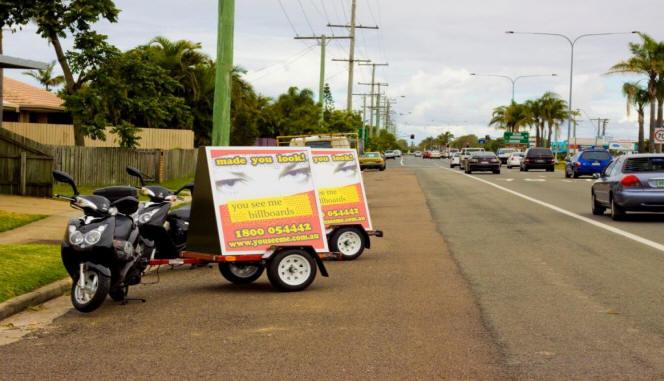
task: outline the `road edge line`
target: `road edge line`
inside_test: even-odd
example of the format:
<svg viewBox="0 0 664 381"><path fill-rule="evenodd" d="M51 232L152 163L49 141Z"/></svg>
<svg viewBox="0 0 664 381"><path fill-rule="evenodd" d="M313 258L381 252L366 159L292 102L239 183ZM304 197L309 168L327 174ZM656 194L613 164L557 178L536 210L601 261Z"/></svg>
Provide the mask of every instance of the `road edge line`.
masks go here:
<svg viewBox="0 0 664 381"><path fill-rule="evenodd" d="M529 201L545 207L581 221L585 222L608 231L632 240L660 251L664 252L664 245L614 227L574 213L556 206L498 185L486 180L471 176L467 174L457 172L448 168L440 167L441 169L465 176L509 193Z"/></svg>

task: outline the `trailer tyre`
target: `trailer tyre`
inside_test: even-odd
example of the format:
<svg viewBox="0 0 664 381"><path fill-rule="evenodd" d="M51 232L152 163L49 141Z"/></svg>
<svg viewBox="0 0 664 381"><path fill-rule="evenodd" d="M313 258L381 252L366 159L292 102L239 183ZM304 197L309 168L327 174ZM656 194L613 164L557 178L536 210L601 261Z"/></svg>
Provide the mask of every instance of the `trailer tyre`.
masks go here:
<svg viewBox="0 0 664 381"><path fill-rule="evenodd" d="M306 289L313 281L316 275L316 265L315 261L308 252L300 249L287 249L277 252L271 259L268 265L267 274L271 284L277 289L283 291L300 291Z"/></svg>
<svg viewBox="0 0 664 381"><path fill-rule="evenodd" d="M225 279L234 284L248 284L253 282L261 276L264 270L264 266L259 262L219 262L219 270L221 274Z"/></svg>
<svg viewBox="0 0 664 381"><path fill-rule="evenodd" d="M366 241L364 236L357 228L351 227L343 227L335 230L331 237L329 242L331 251L336 252L341 252L343 260L353 260L359 257L362 253L366 246Z"/></svg>

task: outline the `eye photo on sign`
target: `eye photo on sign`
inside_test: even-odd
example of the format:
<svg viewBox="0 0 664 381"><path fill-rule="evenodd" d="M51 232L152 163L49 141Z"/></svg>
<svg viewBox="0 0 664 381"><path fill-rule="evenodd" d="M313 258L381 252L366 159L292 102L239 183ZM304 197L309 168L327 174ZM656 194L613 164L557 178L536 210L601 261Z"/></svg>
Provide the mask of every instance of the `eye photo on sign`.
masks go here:
<svg viewBox="0 0 664 381"><path fill-rule="evenodd" d="M266 155L246 155L247 163L242 165L215 165L213 171L214 187L221 202L291 195L309 191L313 189L311 171L308 161L284 164L276 162L276 155L270 155L275 163L252 165L250 159L260 157L265 159Z"/></svg>

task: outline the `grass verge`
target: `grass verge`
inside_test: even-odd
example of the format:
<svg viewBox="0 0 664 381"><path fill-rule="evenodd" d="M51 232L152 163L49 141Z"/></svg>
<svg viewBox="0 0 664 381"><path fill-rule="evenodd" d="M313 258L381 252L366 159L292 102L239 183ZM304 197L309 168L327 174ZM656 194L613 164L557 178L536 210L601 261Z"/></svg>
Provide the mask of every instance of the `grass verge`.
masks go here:
<svg viewBox="0 0 664 381"><path fill-rule="evenodd" d="M0 210L0 232L5 232L44 218L48 215L25 214L21 213L15 213L3 211Z"/></svg>
<svg viewBox="0 0 664 381"><path fill-rule="evenodd" d="M60 245L48 245L28 244L26 245L0 245L0 302L31 291L55 281L65 278L67 274L60 257Z"/></svg>

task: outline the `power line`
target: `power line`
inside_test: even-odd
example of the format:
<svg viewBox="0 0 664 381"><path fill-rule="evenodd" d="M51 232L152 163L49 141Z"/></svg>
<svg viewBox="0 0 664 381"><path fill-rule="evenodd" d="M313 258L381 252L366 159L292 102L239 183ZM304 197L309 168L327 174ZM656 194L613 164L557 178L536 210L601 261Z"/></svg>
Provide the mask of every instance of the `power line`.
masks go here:
<svg viewBox="0 0 664 381"><path fill-rule="evenodd" d="M299 35L295 27L287 13L283 5L281 0L278 0L278 2L280 6L283 13L291 27L295 35Z"/></svg>
<svg viewBox="0 0 664 381"><path fill-rule="evenodd" d="M305 20L309 27L313 35L315 33L310 22L308 17L303 6L301 2L301 0L297 0L298 3L301 9L304 16Z"/></svg>

